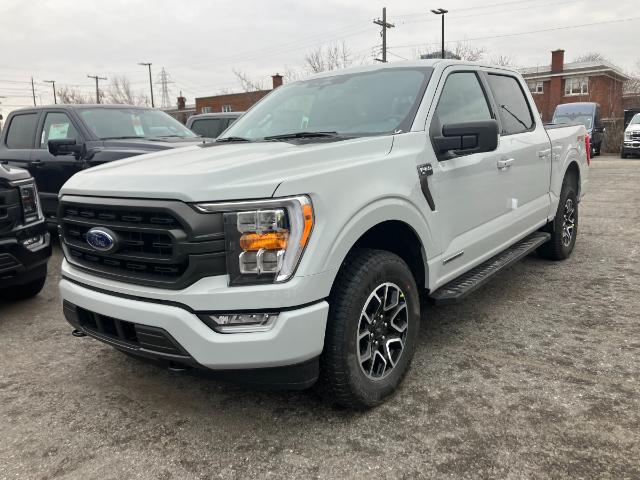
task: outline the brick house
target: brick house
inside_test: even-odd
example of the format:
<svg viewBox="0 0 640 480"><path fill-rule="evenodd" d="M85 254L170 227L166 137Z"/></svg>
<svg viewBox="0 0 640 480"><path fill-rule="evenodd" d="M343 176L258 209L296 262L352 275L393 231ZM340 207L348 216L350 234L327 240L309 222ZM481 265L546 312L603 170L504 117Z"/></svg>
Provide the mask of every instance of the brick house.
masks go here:
<svg viewBox="0 0 640 480"><path fill-rule="evenodd" d="M600 104L603 121L613 121L623 117L623 90L624 82L630 79L616 66L604 61L564 63L564 50L557 50L552 52L551 66L524 68L520 70L532 93L537 107L544 121L551 122L556 105L565 103L578 102L594 102Z"/></svg>
<svg viewBox="0 0 640 480"><path fill-rule="evenodd" d="M273 90L259 90L255 91L196 98L195 110L198 114L203 113L225 112L238 111L244 111L248 109L254 104ZM272 76L272 89L275 89L283 84L283 77L278 74Z"/></svg>

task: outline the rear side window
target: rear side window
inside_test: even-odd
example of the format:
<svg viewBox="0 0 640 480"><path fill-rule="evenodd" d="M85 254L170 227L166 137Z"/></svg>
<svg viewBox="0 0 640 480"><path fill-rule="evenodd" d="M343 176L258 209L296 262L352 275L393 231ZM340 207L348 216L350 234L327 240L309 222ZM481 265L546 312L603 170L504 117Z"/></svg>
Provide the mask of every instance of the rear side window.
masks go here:
<svg viewBox="0 0 640 480"><path fill-rule="evenodd" d="M492 116L483 90L475 73L471 72L457 72L448 76L440 97L436 111L436 117L441 126L448 124L476 121L491 120Z"/></svg>
<svg viewBox="0 0 640 480"><path fill-rule="evenodd" d="M212 118L206 119L195 120L192 125L191 128L192 131L203 137L216 138L227 128L228 123L228 119L224 118Z"/></svg>
<svg viewBox="0 0 640 480"><path fill-rule="evenodd" d="M515 77L503 75L488 74L489 83L498 107L498 111L502 125L502 134L507 135L521 133L528 131L533 127L534 121L521 85Z"/></svg>
<svg viewBox="0 0 640 480"><path fill-rule="evenodd" d="M76 130L69 118L65 113L56 112L52 112L46 114L40 141L40 148L47 148L48 140L63 139L74 139L78 142L80 139Z"/></svg>
<svg viewBox="0 0 640 480"><path fill-rule="evenodd" d="M9 125L6 140L6 147L12 149L29 149L33 148L33 141L37 125L38 116L35 112L28 114L23 114L14 116Z"/></svg>

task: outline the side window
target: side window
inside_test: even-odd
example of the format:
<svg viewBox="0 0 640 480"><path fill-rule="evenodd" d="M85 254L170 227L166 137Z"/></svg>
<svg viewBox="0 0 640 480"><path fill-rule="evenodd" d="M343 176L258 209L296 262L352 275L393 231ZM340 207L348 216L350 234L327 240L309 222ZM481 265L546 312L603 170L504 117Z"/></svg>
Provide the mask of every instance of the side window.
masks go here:
<svg viewBox="0 0 640 480"><path fill-rule="evenodd" d="M448 124L474 121L491 120L492 117L486 97L476 74L472 72L458 72L448 76L442 91L435 114L437 120L441 126Z"/></svg>
<svg viewBox="0 0 640 480"><path fill-rule="evenodd" d="M492 74L488 74L489 83L497 105L498 111L502 125L502 135L508 135L526 132L532 128L534 124L534 120L530 110L529 105L520 84L516 78L511 76Z"/></svg>
<svg viewBox="0 0 640 480"><path fill-rule="evenodd" d="M80 141L80 139L75 128L66 114L57 112L46 113L46 115L40 140L40 148L47 148L48 140L63 139L75 139L76 141Z"/></svg>
<svg viewBox="0 0 640 480"><path fill-rule="evenodd" d="M22 114L14 116L9 125L6 140L6 147L12 149L29 149L33 148L33 142L37 125L38 116L35 112L28 114Z"/></svg>

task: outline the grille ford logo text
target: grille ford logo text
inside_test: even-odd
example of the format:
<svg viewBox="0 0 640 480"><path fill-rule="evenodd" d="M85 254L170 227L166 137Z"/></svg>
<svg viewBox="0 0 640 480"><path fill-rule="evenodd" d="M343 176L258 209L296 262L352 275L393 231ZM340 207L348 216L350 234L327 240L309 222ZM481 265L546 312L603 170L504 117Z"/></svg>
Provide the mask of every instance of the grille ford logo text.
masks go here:
<svg viewBox="0 0 640 480"><path fill-rule="evenodd" d="M94 227L87 232L86 237L86 242L94 249L101 252L113 252L117 247L117 237L114 232L106 228Z"/></svg>

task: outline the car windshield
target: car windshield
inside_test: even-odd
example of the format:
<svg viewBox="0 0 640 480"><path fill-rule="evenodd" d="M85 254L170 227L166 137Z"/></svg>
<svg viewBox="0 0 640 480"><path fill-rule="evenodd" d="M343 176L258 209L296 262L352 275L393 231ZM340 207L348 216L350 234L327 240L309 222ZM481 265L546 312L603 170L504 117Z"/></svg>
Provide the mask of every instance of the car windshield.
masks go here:
<svg viewBox="0 0 640 480"><path fill-rule="evenodd" d="M251 141L261 140L276 136L294 135L298 137L315 136L323 139L323 134L346 137L398 133L409 130L432 71L429 67L387 69L317 78L293 83L280 87L255 106L226 131L221 139Z"/></svg>
<svg viewBox="0 0 640 480"><path fill-rule="evenodd" d="M640 114L636 114L631 121L630 124L640 124Z"/></svg>
<svg viewBox="0 0 640 480"><path fill-rule="evenodd" d="M557 124L570 123L580 123L584 125L589 130L592 126L592 116L585 114L561 114L554 117L553 123Z"/></svg>
<svg viewBox="0 0 640 480"><path fill-rule="evenodd" d="M169 137L194 138L198 136L175 119L164 112L158 110L139 108L106 108L94 107L81 109L79 114L90 129L99 139L138 138L158 138Z"/></svg>

